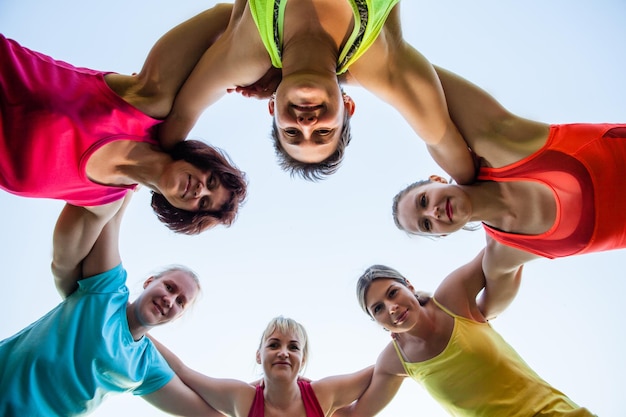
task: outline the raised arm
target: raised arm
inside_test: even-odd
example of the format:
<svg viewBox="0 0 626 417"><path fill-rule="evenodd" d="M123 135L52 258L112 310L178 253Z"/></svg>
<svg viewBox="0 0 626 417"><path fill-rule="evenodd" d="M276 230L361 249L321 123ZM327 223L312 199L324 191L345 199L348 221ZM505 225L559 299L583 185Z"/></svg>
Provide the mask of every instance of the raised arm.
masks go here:
<svg viewBox="0 0 626 417"><path fill-rule="evenodd" d="M328 377L313 382L312 386L322 407L328 414L333 412L337 409L345 406L353 402L361 396L370 383L374 367L373 365L351 374L339 375Z"/></svg>
<svg viewBox="0 0 626 417"><path fill-rule="evenodd" d="M357 401L345 407L338 409L331 417L370 417L379 413L393 398L399 389L406 376L403 370L394 348L392 344L389 344L380 355L374 368L371 381L364 393L359 397Z"/></svg>
<svg viewBox="0 0 626 417"><path fill-rule="evenodd" d="M118 74L107 74L105 78L108 84L114 91L128 102L150 116L156 118L165 118L170 111L173 104L174 98L189 75L204 53L219 37L227 27L232 9L232 4L218 4L213 7L189 19L170 30L157 41L150 51L140 72L133 76Z"/></svg>
<svg viewBox="0 0 626 417"><path fill-rule="evenodd" d="M482 264L486 282L485 288L478 301L479 307L487 319L494 318L507 308L511 303L517 294L520 286L523 266L527 262L539 257L533 254L498 243L490 237L487 237L487 244Z"/></svg>
<svg viewBox="0 0 626 417"><path fill-rule="evenodd" d="M203 55L183 85L176 97L172 110L164 122L159 128L159 139L164 149L169 149L176 143L185 139L204 110L214 103L230 89L240 86L252 84L264 75L271 66L270 59L262 43L259 35L251 16L241 4L246 2L238 1L235 6L229 25L224 33Z"/></svg>
<svg viewBox="0 0 626 417"><path fill-rule="evenodd" d="M83 275L83 262L93 250L97 242L102 241L99 245L101 251L114 254L107 256L119 259L117 241L112 241L112 234L117 235L117 231L112 229L118 228L124 210L133 192L128 192L125 198L105 205L92 207L82 207L66 204L62 210L54 229L53 238L53 258L51 266L58 292L65 298L75 291L77 287L77 281L89 275ZM109 229L106 236L101 236L105 229ZM95 273L104 272L105 268ZM110 228L105 226L112 222Z"/></svg>
<svg viewBox="0 0 626 417"><path fill-rule="evenodd" d="M396 6L387 19L383 32L372 46L349 70L354 81L391 105L399 111L413 129L424 141L430 154L437 163L460 184L467 184L474 181L476 173L474 159L466 143L450 117L442 87L434 68L428 60L403 39L401 31L399 6Z"/></svg>
<svg viewBox="0 0 626 417"><path fill-rule="evenodd" d="M181 416L224 417L225 415L214 409L209 405L194 391L190 387L183 383L181 379L175 375L173 379L162 388L152 393L141 397L156 407L170 414Z"/></svg>
<svg viewBox="0 0 626 417"><path fill-rule="evenodd" d="M205 402L216 410L228 416L238 416L247 415L256 389L251 385L241 380L212 378L194 370L185 365L182 360L161 343L150 336L149 337L174 371L183 383L194 391Z"/></svg>

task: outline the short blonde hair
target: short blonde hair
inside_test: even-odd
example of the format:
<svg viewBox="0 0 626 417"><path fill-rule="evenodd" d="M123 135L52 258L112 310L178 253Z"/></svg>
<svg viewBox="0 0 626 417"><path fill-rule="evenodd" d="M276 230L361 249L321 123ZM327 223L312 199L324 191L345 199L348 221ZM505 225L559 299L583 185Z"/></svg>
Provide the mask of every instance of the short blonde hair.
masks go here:
<svg viewBox="0 0 626 417"><path fill-rule="evenodd" d="M278 331L284 334L295 334L302 344L302 353L303 365L302 372L307 363L309 352L309 348L308 337L304 326L293 319L284 317L282 315L274 318L269 322L261 337L258 349L260 351L264 342L276 331Z"/></svg>

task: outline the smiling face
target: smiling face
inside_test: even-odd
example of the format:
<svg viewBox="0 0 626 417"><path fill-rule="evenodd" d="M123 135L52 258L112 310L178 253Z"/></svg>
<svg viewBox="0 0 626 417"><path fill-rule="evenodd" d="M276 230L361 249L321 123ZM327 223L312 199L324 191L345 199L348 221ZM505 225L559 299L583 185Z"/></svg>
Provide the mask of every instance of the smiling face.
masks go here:
<svg viewBox="0 0 626 417"><path fill-rule="evenodd" d="M135 316L137 323L144 327L151 327L167 323L179 318L194 301L199 292L199 288L196 280L185 271L177 270L173 270L164 273L160 278L150 277L144 283L144 290L140 296L132 303Z"/></svg>
<svg viewBox="0 0 626 417"><path fill-rule="evenodd" d="M303 367L304 363L304 342L294 332L283 332L279 330L274 330L263 342L257 353L257 363L262 365L265 377L270 379L275 377L284 378L295 381Z"/></svg>
<svg viewBox="0 0 626 417"><path fill-rule="evenodd" d="M164 174L159 185L159 191L174 207L192 212L201 211L219 211L230 198L230 193L221 183L218 177L210 170L203 171L192 164L183 160L177 160L172 163L170 167Z"/></svg>
<svg viewBox="0 0 626 417"><path fill-rule="evenodd" d="M348 96L343 95L336 81L331 82L326 79L316 79L312 82L310 73L308 77L298 76L283 79L273 98L269 102L269 111L275 118L278 134L278 139L282 147L292 158L305 163L316 163L321 162L328 158L336 149L340 140L346 114L352 115L354 111L354 103Z"/></svg>
<svg viewBox="0 0 626 417"><path fill-rule="evenodd" d="M413 328L417 324L419 313L422 308L414 293L413 287L404 285L393 279L380 278L372 281L369 286L365 295L365 304L369 313L374 319L379 324L391 332L399 333L406 332Z"/></svg>
<svg viewBox="0 0 626 417"><path fill-rule="evenodd" d="M462 189L455 185L446 184L435 181L423 184L409 190L398 200L396 218L401 228L409 233L427 235L445 235L459 230L470 221L471 207L468 196Z"/></svg>

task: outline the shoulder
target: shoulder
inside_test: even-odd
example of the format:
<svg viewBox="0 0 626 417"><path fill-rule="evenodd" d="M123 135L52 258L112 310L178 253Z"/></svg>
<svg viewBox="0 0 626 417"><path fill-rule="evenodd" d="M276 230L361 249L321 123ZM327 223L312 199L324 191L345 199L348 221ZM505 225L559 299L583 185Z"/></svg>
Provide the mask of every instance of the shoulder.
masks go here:
<svg viewBox="0 0 626 417"><path fill-rule="evenodd" d="M104 272L78 280L79 290L86 291L108 292L117 291L121 289L126 289L126 284L127 272L121 263L116 266Z"/></svg>

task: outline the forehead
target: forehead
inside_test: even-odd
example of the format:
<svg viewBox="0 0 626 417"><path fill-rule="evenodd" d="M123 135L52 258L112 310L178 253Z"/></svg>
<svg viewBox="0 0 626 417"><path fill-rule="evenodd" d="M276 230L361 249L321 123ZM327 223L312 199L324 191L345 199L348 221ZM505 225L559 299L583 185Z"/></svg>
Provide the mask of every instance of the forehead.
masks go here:
<svg viewBox="0 0 626 417"><path fill-rule="evenodd" d="M277 329L269 335L266 339L266 341L274 339L275 340L279 340L282 342L290 342L294 341L301 344L302 342L300 336L295 332L284 332L278 329Z"/></svg>
<svg viewBox="0 0 626 417"><path fill-rule="evenodd" d="M372 281L367 290L365 294L365 298L366 306L383 298L384 298L385 294L389 287L396 283L396 281L389 278L379 278Z"/></svg>

